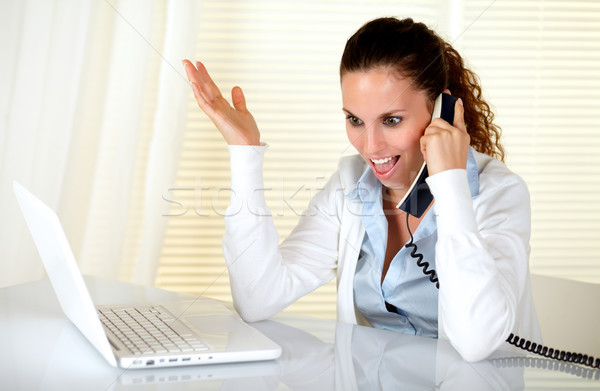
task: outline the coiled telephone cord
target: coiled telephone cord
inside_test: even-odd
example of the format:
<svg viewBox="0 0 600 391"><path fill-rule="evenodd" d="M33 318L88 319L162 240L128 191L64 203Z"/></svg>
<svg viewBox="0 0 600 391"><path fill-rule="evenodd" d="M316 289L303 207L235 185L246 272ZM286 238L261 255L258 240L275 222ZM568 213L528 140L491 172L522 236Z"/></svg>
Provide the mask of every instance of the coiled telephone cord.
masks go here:
<svg viewBox="0 0 600 391"><path fill-rule="evenodd" d="M562 372L585 379L600 381L600 371L592 368L585 368L574 363L570 363L560 362L553 359L532 357L502 357L490 359L496 368L505 368L524 367L542 369L553 371Z"/></svg>
<svg viewBox="0 0 600 391"><path fill-rule="evenodd" d="M600 370L600 358L595 358L592 356L579 353L563 351L532 342L511 333L506 341L513 346L544 357L565 362L579 364ZM424 274L428 276L430 281L436 285L439 290L439 282L435 269L429 269L430 264L423 260L423 255L417 252L417 247L414 241L413 235L409 226L409 214L406 212L406 224L410 237L410 241L404 246L407 248L412 248L410 256L416 259L418 266L422 268Z"/></svg>

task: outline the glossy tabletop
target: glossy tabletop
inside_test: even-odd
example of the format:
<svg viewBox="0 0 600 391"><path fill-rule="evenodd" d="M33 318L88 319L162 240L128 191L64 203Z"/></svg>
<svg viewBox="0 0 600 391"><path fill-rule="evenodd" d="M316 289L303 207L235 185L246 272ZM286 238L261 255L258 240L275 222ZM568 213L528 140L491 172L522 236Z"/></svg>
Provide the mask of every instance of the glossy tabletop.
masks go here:
<svg viewBox="0 0 600 391"><path fill-rule="evenodd" d="M282 357L274 361L159 369L127 370L111 367L68 320L61 311L48 281L43 280L26 284L0 289L0 390L176 390L180 389L219 390L441 390L545 390L600 389L600 371L586 369L570 364L561 364L549 359L529 357L507 351L499 351L487 360L475 363L464 362L447 342L284 313L270 320L251 324L283 347ZM96 304L170 300L190 296L147 287L88 277L86 281Z"/></svg>

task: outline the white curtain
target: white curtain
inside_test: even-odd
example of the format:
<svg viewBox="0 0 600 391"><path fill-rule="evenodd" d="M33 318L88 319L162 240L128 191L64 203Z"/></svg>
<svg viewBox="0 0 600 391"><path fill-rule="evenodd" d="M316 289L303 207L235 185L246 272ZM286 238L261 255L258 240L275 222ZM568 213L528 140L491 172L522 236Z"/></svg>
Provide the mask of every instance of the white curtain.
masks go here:
<svg viewBox="0 0 600 391"><path fill-rule="evenodd" d="M89 22L92 10L92 2L83 0L64 6L52 1L20 1L2 2L0 13L0 46L3 52L0 64L0 217L0 246L2 253L0 260L0 286L42 277L40 263L12 192L12 181L17 180L36 193L54 208L58 208L65 193L65 177L73 138L76 132L74 125L78 110L88 31L86 26Z"/></svg>
<svg viewBox="0 0 600 391"><path fill-rule="evenodd" d="M154 132L149 152L145 191L145 213L146 219L143 230L141 251L134 275L133 281L141 284L152 285L155 281L167 226L167 217L170 204L163 199L170 187L174 186L185 129L189 98L190 88L181 65L181 60L193 56L198 33L198 17L200 10L200 2L192 0L186 1L171 0L169 4L164 48L160 71L158 105L154 121Z"/></svg>
<svg viewBox="0 0 600 391"><path fill-rule="evenodd" d="M136 267L143 280L152 283L152 272L159 258L165 222L156 199L166 192L176 170L185 117L181 102L189 91L180 62L196 39L193 20L199 9L198 1L135 0L71 1L26 0L0 3L0 47L3 51L0 70L0 246L3 255L0 259L0 287L43 277L43 269L12 192L12 180L18 180L58 212L83 273L131 281Z"/></svg>

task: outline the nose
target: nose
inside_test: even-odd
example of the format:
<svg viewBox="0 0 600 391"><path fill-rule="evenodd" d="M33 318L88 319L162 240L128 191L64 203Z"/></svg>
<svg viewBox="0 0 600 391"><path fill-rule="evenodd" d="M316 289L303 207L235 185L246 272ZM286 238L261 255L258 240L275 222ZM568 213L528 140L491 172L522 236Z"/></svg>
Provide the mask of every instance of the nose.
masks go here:
<svg viewBox="0 0 600 391"><path fill-rule="evenodd" d="M364 136L364 148L366 153L370 155L376 155L377 153L385 148L386 143L384 138L382 132L379 131L375 125L371 125L366 128Z"/></svg>

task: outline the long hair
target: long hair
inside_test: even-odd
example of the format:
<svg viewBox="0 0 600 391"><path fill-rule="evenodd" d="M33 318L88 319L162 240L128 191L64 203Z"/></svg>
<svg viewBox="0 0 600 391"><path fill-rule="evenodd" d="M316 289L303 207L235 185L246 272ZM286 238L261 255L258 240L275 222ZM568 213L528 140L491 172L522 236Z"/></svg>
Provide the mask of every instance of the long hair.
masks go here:
<svg viewBox="0 0 600 391"><path fill-rule="evenodd" d="M453 95L462 99L464 104L464 117L471 144L476 150L500 160L504 160L504 150L500 141L501 129L493 123L494 117L489 105L483 98L479 80L476 74L466 67L462 58L454 48L423 23L417 23L410 19L399 19L388 17L373 20L365 24L353 35L347 41L340 64L340 78L347 72L366 71L377 69L390 69L400 75L409 78L416 89L425 92L432 107L437 96L447 88Z"/></svg>

